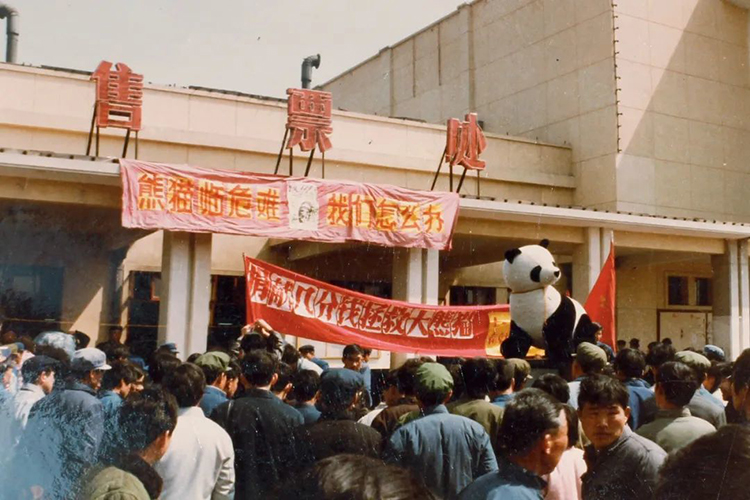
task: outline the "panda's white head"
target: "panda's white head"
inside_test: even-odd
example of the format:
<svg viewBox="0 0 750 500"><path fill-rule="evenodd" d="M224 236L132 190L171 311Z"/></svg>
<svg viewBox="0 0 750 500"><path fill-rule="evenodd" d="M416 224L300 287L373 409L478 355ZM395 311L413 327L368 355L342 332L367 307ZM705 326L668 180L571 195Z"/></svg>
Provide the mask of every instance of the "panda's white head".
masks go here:
<svg viewBox="0 0 750 500"><path fill-rule="evenodd" d="M547 249L549 241L545 239L538 245L530 245L510 250L505 253L505 261L503 267L505 282L512 292L517 293L527 292L554 284L561 277L561 272L552 255Z"/></svg>

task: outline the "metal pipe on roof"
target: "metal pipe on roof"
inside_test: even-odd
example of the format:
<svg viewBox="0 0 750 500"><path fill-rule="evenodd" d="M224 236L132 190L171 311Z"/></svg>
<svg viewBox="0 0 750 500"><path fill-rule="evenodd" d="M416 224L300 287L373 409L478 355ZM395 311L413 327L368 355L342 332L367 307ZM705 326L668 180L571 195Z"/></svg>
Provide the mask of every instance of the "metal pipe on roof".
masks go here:
<svg viewBox="0 0 750 500"><path fill-rule="evenodd" d="M19 12L14 7L0 3L0 19L4 19L7 18L6 25L7 44L6 47L6 62L13 63L17 63L17 52L19 33Z"/></svg>
<svg viewBox="0 0 750 500"><path fill-rule="evenodd" d="M301 77L302 85L302 89L309 89L312 79L312 68L319 68L321 62L321 58L320 54L316 54L318 55L309 56L304 59L302 63Z"/></svg>

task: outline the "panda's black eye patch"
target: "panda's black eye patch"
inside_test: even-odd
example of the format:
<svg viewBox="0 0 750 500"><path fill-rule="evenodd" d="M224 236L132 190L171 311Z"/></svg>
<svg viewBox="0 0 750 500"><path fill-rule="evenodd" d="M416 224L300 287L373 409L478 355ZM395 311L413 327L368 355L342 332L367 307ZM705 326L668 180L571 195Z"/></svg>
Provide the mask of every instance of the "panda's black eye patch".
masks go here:
<svg viewBox="0 0 750 500"><path fill-rule="evenodd" d="M540 275L542 268L541 266L537 266L531 270L530 275L530 279L534 282L540 283Z"/></svg>

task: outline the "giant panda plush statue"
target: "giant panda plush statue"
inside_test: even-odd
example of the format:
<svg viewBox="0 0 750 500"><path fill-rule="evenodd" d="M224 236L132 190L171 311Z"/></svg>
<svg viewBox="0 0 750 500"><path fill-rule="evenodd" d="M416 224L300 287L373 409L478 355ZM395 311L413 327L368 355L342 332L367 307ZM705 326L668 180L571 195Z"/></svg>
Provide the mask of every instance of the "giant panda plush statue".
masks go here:
<svg viewBox="0 0 750 500"><path fill-rule="evenodd" d="M549 241L544 239L539 245L531 245L506 251L503 270L506 283L510 290L510 305L511 325L509 337L501 344L501 352L505 358L524 358L531 346L545 349L549 360L554 365L560 365L570 361L571 355L578 343L585 341L596 343L595 336L596 329L580 303L566 296L561 295L552 285L560 279L561 272L547 248Z"/></svg>

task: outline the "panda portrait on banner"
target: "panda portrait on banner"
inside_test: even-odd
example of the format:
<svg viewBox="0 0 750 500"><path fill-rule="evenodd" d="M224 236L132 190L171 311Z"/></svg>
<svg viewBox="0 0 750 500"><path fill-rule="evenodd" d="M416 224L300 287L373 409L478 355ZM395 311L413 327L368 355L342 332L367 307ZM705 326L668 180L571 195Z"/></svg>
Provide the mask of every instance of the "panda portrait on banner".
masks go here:
<svg viewBox="0 0 750 500"><path fill-rule="evenodd" d="M510 290L510 308L511 324L509 336L501 345L501 352L505 358L524 358L531 346L544 349L550 362L557 365L569 362L572 354L579 343L585 341L596 343L595 334L596 330L581 303L561 294L553 285L561 278L561 272L552 255L548 250L549 241L545 239L538 245L530 245L508 250L505 254L503 269L505 281Z"/></svg>

